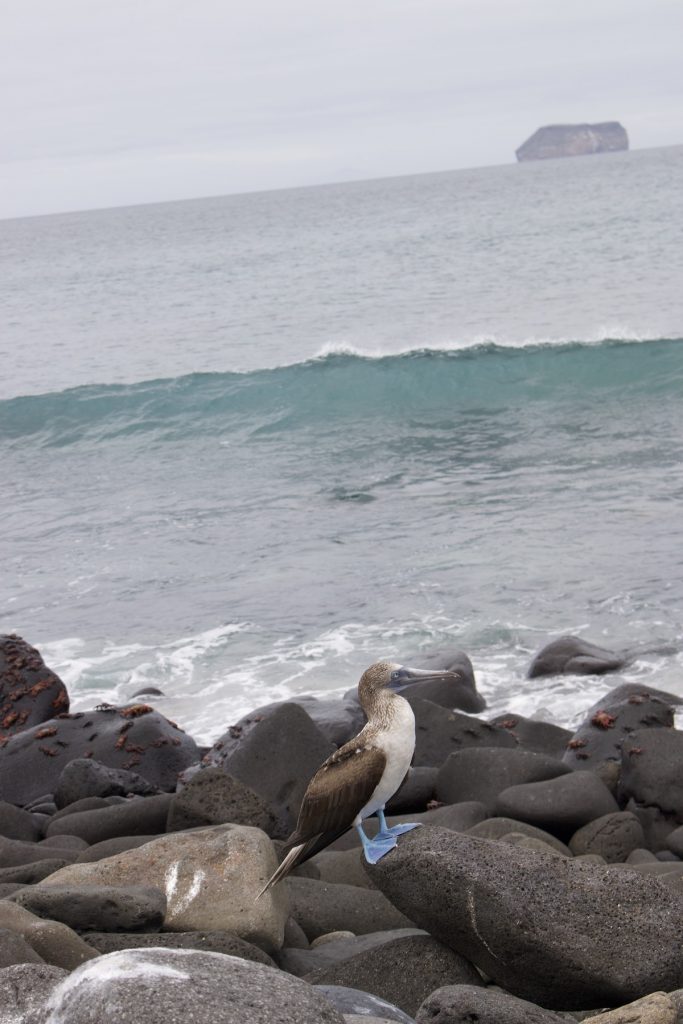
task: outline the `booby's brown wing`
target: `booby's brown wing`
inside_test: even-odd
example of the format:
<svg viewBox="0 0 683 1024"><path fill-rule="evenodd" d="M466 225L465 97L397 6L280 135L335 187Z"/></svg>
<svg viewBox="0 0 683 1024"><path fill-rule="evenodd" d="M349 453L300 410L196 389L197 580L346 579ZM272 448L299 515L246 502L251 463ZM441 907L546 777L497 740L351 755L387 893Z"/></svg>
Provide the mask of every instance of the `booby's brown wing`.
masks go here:
<svg viewBox="0 0 683 1024"><path fill-rule="evenodd" d="M304 843L322 834L344 832L352 825L355 818L369 800L381 779L386 765L386 756L379 748L362 746L356 741L351 741L330 756L313 777L303 798L296 829L288 841L287 846Z"/></svg>

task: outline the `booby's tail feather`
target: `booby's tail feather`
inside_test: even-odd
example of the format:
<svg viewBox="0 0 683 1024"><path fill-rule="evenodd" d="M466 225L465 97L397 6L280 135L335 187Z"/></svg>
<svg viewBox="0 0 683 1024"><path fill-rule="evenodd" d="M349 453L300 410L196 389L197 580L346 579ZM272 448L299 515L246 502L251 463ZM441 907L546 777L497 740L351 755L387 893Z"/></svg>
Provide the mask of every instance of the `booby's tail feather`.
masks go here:
<svg viewBox="0 0 683 1024"><path fill-rule="evenodd" d="M298 864L305 854L306 847L311 845L310 842L294 846L287 854L265 886L256 897L256 901L273 886L289 874L292 869Z"/></svg>

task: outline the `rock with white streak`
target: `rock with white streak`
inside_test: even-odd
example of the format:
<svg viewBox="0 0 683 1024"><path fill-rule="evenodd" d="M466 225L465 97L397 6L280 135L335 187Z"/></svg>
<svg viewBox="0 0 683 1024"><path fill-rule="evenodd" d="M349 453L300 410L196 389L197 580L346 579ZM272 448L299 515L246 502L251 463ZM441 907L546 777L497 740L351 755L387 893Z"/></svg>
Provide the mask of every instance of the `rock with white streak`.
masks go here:
<svg viewBox="0 0 683 1024"><path fill-rule="evenodd" d="M46 879L42 885L79 886L153 886L165 893L168 902L164 929L179 932L224 930L250 942L271 953L282 946L288 909L286 886L276 886L258 900L257 895L278 865L273 845L264 832L251 827L225 824L183 833L169 834L143 846L97 862L70 865Z"/></svg>

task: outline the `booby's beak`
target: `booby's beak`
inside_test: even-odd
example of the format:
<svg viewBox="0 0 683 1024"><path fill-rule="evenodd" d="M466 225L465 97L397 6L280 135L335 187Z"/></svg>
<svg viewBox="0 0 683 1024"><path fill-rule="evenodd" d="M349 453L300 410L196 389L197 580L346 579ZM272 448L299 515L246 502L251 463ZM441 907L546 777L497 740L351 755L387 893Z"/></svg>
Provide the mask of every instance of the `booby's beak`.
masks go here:
<svg viewBox="0 0 683 1024"><path fill-rule="evenodd" d="M460 672L443 670L438 671L422 670L401 666L393 670L388 686L391 689L397 692L414 683L425 682L435 680L450 680L455 681L462 678Z"/></svg>

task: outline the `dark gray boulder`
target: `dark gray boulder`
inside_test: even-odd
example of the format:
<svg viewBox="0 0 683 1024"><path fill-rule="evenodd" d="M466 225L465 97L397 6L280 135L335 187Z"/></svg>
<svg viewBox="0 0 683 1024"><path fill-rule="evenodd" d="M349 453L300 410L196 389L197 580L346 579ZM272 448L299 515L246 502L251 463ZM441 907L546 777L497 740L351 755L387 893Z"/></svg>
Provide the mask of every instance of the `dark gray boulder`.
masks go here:
<svg viewBox="0 0 683 1024"><path fill-rule="evenodd" d="M321 698L311 695L294 696L287 701L273 702L255 709L244 716L227 730L219 740L223 744L221 751L226 757L236 749L253 728L278 709L286 705L297 705L305 711L326 739L336 747L341 746L359 732L366 723L366 717L357 699L357 692L353 690L354 697L346 695L342 698Z"/></svg>
<svg viewBox="0 0 683 1024"><path fill-rule="evenodd" d="M24 1024L45 1024L58 1019L61 1024L100 1024L104 1021L114 1021L118 1024L170 1024L190 1020L195 1024L213 1024L226 1018L226 1006L231 1019L246 1024L344 1024L344 1018L319 992L299 979L262 964L235 957L186 949L130 949L101 956L79 968L53 990L49 1006L36 1012Z"/></svg>
<svg viewBox="0 0 683 1024"><path fill-rule="evenodd" d="M668 835L667 840L667 847L677 856L683 859L683 826L679 826Z"/></svg>
<svg viewBox="0 0 683 1024"><path fill-rule="evenodd" d="M434 796L434 790L438 769L433 766L412 767L407 777L394 795L387 801L386 810L388 814L396 814L425 811L428 804Z"/></svg>
<svg viewBox="0 0 683 1024"><path fill-rule="evenodd" d="M112 932L87 932L87 943L102 954L134 948L194 949L199 951L219 953L257 962L274 967L275 963L270 956L255 945L225 931L197 931L193 932L130 933Z"/></svg>
<svg viewBox="0 0 683 1024"><path fill-rule="evenodd" d="M414 760L416 766L441 766L450 754L467 747L516 747L516 740L508 731L477 718L453 711L427 700L412 697L408 699L414 712L416 723L416 742Z"/></svg>
<svg viewBox="0 0 683 1024"><path fill-rule="evenodd" d="M7 868L31 864L41 860L63 859L69 862L76 859L77 853L73 850L69 850L65 847L60 847L58 851L54 846L7 839L0 837L0 868Z"/></svg>
<svg viewBox="0 0 683 1024"><path fill-rule="evenodd" d="M15 895L14 901L39 917L59 921L79 932L100 931L110 932L149 931L158 931L163 924L166 911L166 896L159 889L144 885L123 887L99 886L95 887L60 885L30 886Z"/></svg>
<svg viewBox="0 0 683 1024"><path fill-rule="evenodd" d="M102 809L126 802L124 798L118 797L85 797L77 800L61 809L56 811L50 818L45 827L47 832L48 825L51 825L65 817L87 811Z"/></svg>
<svg viewBox="0 0 683 1024"><path fill-rule="evenodd" d="M172 795L164 793L157 796L133 799L122 804L71 814L58 819L53 818L47 830L48 837L60 835L76 835L92 845L108 839L138 835L147 836L164 832Z"/></svg>
<svg viewBox="0 0 683 1024"><path fill-rule="evenodd" d="M10 737L52 719L57 713L69 711L69 697L65 686L56 674L46 666L39 652L16 634L0 636L0 746ZM7 798L12 803L22 802Z"/></svg>
<svg viewBox="0 0 683 1024"><path fill-rule="evenodd" d="M328 933L338 931L350 931L357 935L382 930L411 927L412 923L389 902L381 892L349 885L327 883L310 878L290 877L284 882L287 888L291 906L291 914L303 930L309 941Z"/></svg>
<svg viewBox="0 0 683 1024"><path fill-rule="evenodd" d="M552 848L561 855L568 857L572 855L570 849L561 840L547 832L526 823L516 821L510 818L502 817L492 817L472 826L466 832L473 837L494 840L504 840L512 834L522 834Z"/></svg>
<svg viewBox="0 0 683 1024"><path fill-rule="evenodd" d="M319 969L330 967L389 942L410 936L427 934L422 930L411 928L378 931L356 936L341 937L324 941L318 940L315 945L304 948L291 948L285 945L278 955L278 963L281 968L301 978Z"/></svg>
<svg viewBox="0 0 683 1024"><path fill-rule="evenodd" d="M0 884L14 883L32 886L68 864L69 861L56 858L46 859L27 864L4 868L0 869Z"/></svg>
<svg viewBox="0 0 683 1024"><path fill-rule="evenodd" d="M554 758L561 759L566 751L566 745L572 737L572 732L549 722L537 720L514 713L507 712L499 715L491 719L491 723L510 732L519 744L520 749L527 750Z"/></svg>
<svg viewBox="0 0 683 1024"><path fill-rule="evenodd" d="M563 759L571 767L601 772L606 762L620 765L622 744L637 730L666 728L673 725L674 706L666 694L646 687L635 687L631 684L623 684L610 691L590 708L580 726L568 742Z"/></svg>
<svg viewBox="0 0 683 1024"><path fill-rule="evenodd" d="M296 704L287 703L277 707L241 735L237 744L230 730L219 739L204 758L205 765L220 767L259 794L278 817L277 838L286 838L294 828L305 789L315 772L335 748L317 727L306 712Z"/></svg>
<svg viewBox="0 0 683 1024"><path fill-rule="evenodd" d="M515 151L518 162L522 161L570 157L628 150L629 144L627 132L617 120L592 124L587 123L546 125L539 128Z"/></svg>
<svg viewBox="0 0 683 1024"><path fill-rule="evenodd" d="M159 789L135 772L111 768L93 759L83 758L75 758L61 772L54 794L55 805L61 809L85 797L98 797L140 795L145 796L159 793Z"/></svg>
<svg viewBox="0 0 683 1024"><path fill-rule="evenodd" d="M41 958L25 940L22 936L13 931L0 928L0 969L19 964L39 964L44 962ZM0 1005L0 1014L2 1014L4 1008ZM4 1019L0 1016L0 1020Z"/></svg>
<svg viewBox="0 0 683 1024"><path fill-rule="evenodd" d="M366 992L342 986L330 985L318 985L314 988L323 995L337 1010L343 1014L346 1021L356 1024L361 1018L371 1024L377 1022L391 1021L400 1024L415 1024L414 1019L392 1003Z"/></svg>
<svg viewBox="0 0 683 1024"><path fill-rule="evenodd" d="M461 956L429 935L414 935L392 940L353 956L338 963L317 969L305 977L312 984L340 985L368 992L392 1003L410 1014L414 1014L422 1001L431 992L445 984L466 983L475 985L482 984L480 976L474 967Z"/></svg>
<svg viewBox="0 0 683 1024"><path fill-rule="evenodd" d="M534 658L528 671L528 678L566 674L586 675L601 674L617 671L630 662L634 656L629 656L628 652L618 653L591 643L575 636L567 635L552 641L544 647Z"/></svg>
<svg viewBox="0 0 683 1024"><path fill-rule="evenodd" d="M29 842L34 842L41 838L42 831L39 823L31 813L6 802L0 802L0 836L11 839Z"/></svg>
<svg viewBox="0 0 683 1024"><path fill-rule="evenodd" d="M436 800L448 804L455 804L461 801L479 801L493 813L498 795L504 790L512 786L552 779L569 773L571 769L559 760L528 751L516 749L482 748L468 748L451 754L438 772L435 789Z"/></svg>
<svg viewBox="0 0 683 1024"><path fill-rule="evenodd" d="M147 704L133 704L125 707L109 707L87 712L64 714L10 737L0 749L0 799L23 806L51 792L66 765L77 758L91 758L109 767L127 770L133 769L151 785L165 791L175 791L178 773L199 759L199 752L194 740Z"/></svg>
<svg viewBox="0 0 683 1024"><path fill-rule="evenodd" d="M568 845L574 855L597 854L609 863L624 862L633 851L642 847L644 842L644 835L642 827L636 816L629 812L614 812L592 821L578 830L571 838Z"/></svg>
<svg viewBox="0 0 683 1024"><path fill-rule="evenodd" d="M623 743L619 792L622 800L633 800L638 804L657 808L665 814L672 816L678 824L683 823L683 732L673 729L658 729L655 734L647 730L637 730Z"/></svg>
<svg viewBox="0 0 683 1024"><path fill-rule="evenodd" d="M486 975L513 994L552 1009L570 1007L578 1009L626 1003L650 992L680 987L683 980L680 940L683 929L683 899L654 879L637 875L633 870L541 855L512 846L436 829L418 829L402 837L402 843L368 870L375 883L400 910L423 928L480 968Z"/></svg>
<svg viewBox="0 0 683 1024"><path fill-rule="evenodd" d="M439 1024L471 1024L476 1021L480 1024L564 1024L565 1018L551 1011L497 989L465 984L450 984L433 992L423 1001L416 1014L417 1024L430 1024L435 1021Z"/></svg>
<svg viewBox="0 0 683 1024"><path fill-rule="evenodd" d="M585 771L575 771L549 780L510 787L499 794L496 803L496 814L532 824L562 838L568 838L579 828L595 819L619 810L617 803L609 790L596 774Z"/></svg>
<svg viewBox="0 0 683 1024"><path fill-rule="evenodd" d="M263 799L251 788L218 767L208 767L199 772L181 789L172 797L165 829L170 832L216 824L231 823L252 826L261 829L271 836L276 832L276 818Z"/></svg>

